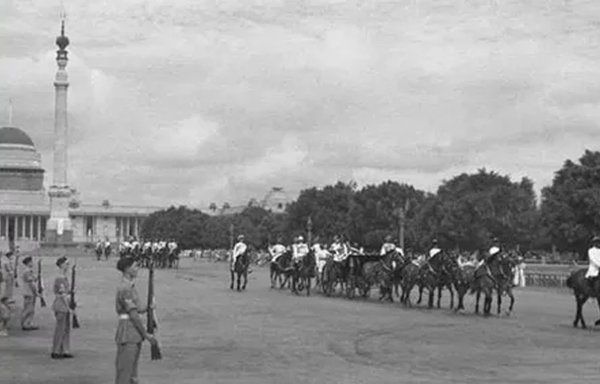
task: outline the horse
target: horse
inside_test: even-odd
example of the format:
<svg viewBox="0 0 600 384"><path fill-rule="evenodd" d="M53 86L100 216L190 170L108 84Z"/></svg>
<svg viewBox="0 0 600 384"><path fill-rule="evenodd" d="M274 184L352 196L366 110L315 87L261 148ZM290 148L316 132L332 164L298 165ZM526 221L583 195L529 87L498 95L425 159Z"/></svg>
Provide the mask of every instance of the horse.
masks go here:
<svg viewBox="0 0 600 384"><path fill-rule="evenodd" d="M442 292L444 288L448 289L451 296L450 309L452 309L454 305L453 277L452 269L452 265L454 261L447 253L442 251L429 259L421 268L419 272L419 297L417 304L421 304L423 288L426 288L429 292L428 308L433 308L434 295L436 288L438 291L437 304L437 308L441 308L441 302Z"/></svg>
<svg viewBox="0 0 600 384"><path fill-rule="evenodd" d="M471 286L471 294L476 293L476 300L475 313L479 314L479 302L481 294L483 293L485 297L483 310L484 316L489 316L491 309L492 297L494 289L498 287L498 282L496 278L501 275L499 268L499 262L500 254L489 256L483 265L475 269L473 282Z"/></svg>
<svg viewBox="0 0 600 384"><path fill-rule="evenodd" d="M513 271L517 264L518 255L513 251L499 255L498 262L497 275L495 275L497 295L497 314L500 315L502 303L502 296L505 292L509 296L510 300L509 308L506 312L506 316L510 315L513 309L515 300L512 290L513 286Z"/></svg>
<svg viewBox="0 0 600 384"><path fill-rule="evenodd" d="M309 250L309 252L301 258L299 260L293 261L292 284L292 292L297 294L306 288L307 296L310 296L311 280L316 275L315 270L316 262L315 255L313 250Z"/></svg>
<svg viewBox="0 0 600 384"><path fill-rule="evenodd" d="M364 261L360 269L361 274L358 277L357 285L364 299L368 296L372 285L379 285L380 291L380 295L379 300L387 300L393 303L393 289L394 273L398 263L398 253L393 251L381 256L364 256Z"/></svg>
<svg viewBox="0 0 600 384"><path fill-rule="evenodd" d="M287 251L278 257L276 261L270 261L270 272L271 288L274 288L278 281L281 289L289 279L292 270L291 267L292 254L291 251Z"/></svg>
<svg viewBox="0 0 600 384"><path fill-rule="evenodd" d="M234 288L234 282L237 275L237 291L246 290L248 270L250 263L249 251L247 249L245 252L238 256L232 268L230 268L231 279L230 288L232 291ZM243 276L243 284L241 284L241 279Z"/></svg>
<svg viewBox="0 0 600 384"><path fill-rule="evenodd" d="M97 244L95 248L95 252L97 257L97 261L100 261L101 259L102 254L104 253L103 246L102 244Z"/></svg>
<svg viewBox="0 0 600 384"><path fill-rule="evenodd" d="M110 255L111 255L112 249L111 245L109 242L108 244L104 244L102 247L103 249L103 253L105 257L105 260L108 260Z"/></svg>
<svg viewBox="0 0 600 384"><path fill-rule="evenodd" d="M596 298L599 309L600 309L600 281L600 277L596 277L593 284L586 278L587 268L583 268L572 272L566 281L566 286L572 289L576 300L576 313L573 325L576 328L580 322L583 329L587 328L587 327L582 314L582 307L589 298ZM595 322L595 326L600 324L600 319Z"/></svg>
<svg viewBox="0 0 600 384"><path fill-rule="evenodd" d="M410 261L401 269L400 274L400 283L402 290L400 301L403 304L408 307L412 306L410 299L410 294L414 286L418 283L419 279L420 266L419 266L414 262Z"/></svg>

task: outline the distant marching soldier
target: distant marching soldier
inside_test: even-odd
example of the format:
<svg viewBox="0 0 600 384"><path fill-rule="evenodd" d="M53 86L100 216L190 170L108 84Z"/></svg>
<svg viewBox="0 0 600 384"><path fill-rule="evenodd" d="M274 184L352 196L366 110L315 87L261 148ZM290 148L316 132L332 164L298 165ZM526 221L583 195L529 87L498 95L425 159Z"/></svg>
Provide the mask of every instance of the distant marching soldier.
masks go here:
<svg viewBox="0 0 600 384"><path fill-rule="evenodd" d="M52 351L51 355L52 359L59 359L72 358L73 356L70 351L71 312L70 309L70 286L68 277L69 267L69 262L67 258L63 256L57 259L56 264L59 270L59 275L54 279L53 290L55 297L52 307L56 321L53 340Z"/></svg>
<svg viewBox="0 0 600 384"><path fill-rule="evenodd" d="M157 343L153 336L147 333L145 328L139 315L144 313L149 309L142 302L135 287L135 281L138 269L132 258L122 258L117 263L117 268L122 274L122 281L117 290L116 297L116 310L118 317L118 324L115 339L117 345L116 368L115 384L127 384L138 383L138 365L141 349L142 341L147 340L152 344Z"/></svg>
<svg viewBox="0 0 600 384"><path fill-rule="evenodd" d="M36 297L38 296L36 284L36 277L33 268L33 262L32 257L28 256L23 259L23 262L25 269L22 274L23 290L23 309L21 317L21 326L24 331L30 331L40 329L33 325L33 321L35 310Z"/></svg>

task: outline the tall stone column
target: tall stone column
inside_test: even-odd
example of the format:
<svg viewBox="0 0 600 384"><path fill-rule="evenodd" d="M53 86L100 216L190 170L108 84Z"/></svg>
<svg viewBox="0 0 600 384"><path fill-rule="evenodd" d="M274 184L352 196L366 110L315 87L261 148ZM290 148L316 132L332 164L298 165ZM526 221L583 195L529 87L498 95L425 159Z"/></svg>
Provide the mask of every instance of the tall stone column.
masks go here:
<svg viewBox="0 0 600 384"><path fill-rule="evenodd" d="M56 43L59 48L56 59L58 66L54 84L55 88L55 113L54 136L54 153L53 182L49 189L49 193L51 209L50 216L46 226L46 244L51 245L68 245L73 243L73 232L72 225L69 215L69 204L71 193L67 178L67 141L68 135L67 112L67 92L69 84L66 69L68 60L66 48L69 44L69 40L64 33L64 19L61 26L61 35L56 39Z"/></svg>

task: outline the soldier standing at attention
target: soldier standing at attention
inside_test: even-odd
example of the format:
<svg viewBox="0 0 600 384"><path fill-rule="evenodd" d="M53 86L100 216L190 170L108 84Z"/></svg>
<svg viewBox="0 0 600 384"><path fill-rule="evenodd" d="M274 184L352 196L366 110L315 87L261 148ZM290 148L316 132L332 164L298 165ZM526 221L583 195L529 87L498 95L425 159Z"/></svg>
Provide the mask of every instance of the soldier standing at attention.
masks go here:
<svg viewBox="0 0 600 384"><path fill-rule="evenodd" d="M55 299L52 305L56 320L51 357L55 359L71 358L74 356L70 352L70 341L71 319L69 307L70 298L69 293L70 286L68 280L69 262L67 258L63 256L57 259L56 264L61 274L55 278L53 288Z"/></svg>
<svg viewBox="0 0 600 384"><path fill-rule="evenodd" d="M15 284L14 276L15 272L15 262L12 252L7 252L2 260L0 264L2 268L3 276L5 283L5 288L2 296L6 298L7 304L14 304L13 295Z"/></svg>
<svg viewBox="0 0 600 384"><path fill-rule="evenodd" d="M21 326L24 331L30 331L40 329L37 327L33 326L33 318L34 316L37 291L35 283L36 279L33 269L33 262L32 257L28 256L23 259L23 263L25 266L25 270L22 274L23 288L23 309L21 319Z"/></svg>
<svg viewBox="0 0 600 384"><path fill-rule="evenodd" d="M151 344L157 343L153 336L147 333L145 328L139 315L146 312L147 308L142 305L135 287L135 280L138 271L132 259L128 258L121 258L117 264L117 269L122 272L122 282L117 290L116 297L116 310L119 320L115 340L117 345L116 368L116 384L127 384L138 383L138 364L142 342L147 339Z"/></svg>

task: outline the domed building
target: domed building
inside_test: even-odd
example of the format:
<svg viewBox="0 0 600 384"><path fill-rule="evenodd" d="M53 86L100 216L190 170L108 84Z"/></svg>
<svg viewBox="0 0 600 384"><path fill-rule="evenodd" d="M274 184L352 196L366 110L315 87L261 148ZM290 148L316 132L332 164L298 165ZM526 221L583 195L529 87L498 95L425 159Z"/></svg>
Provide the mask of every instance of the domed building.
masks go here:
<svg viewBox="0 0 600 384"><path fill-rule="evenodd" d="M44 172L41 156L37 151L33 140L22 130L16 127L1 127L0 132L0 251L11 249L17 246L24 251L38 248L45 239L46 223L50 215L50 201L44 185ZM112 206L108 200L96 204L82 204L73 199L69 207L69 213L73 226L73 241L80 244L108 239L112 242L117 242L131 236L138 237L143 219L159 207Z"/></svg>

